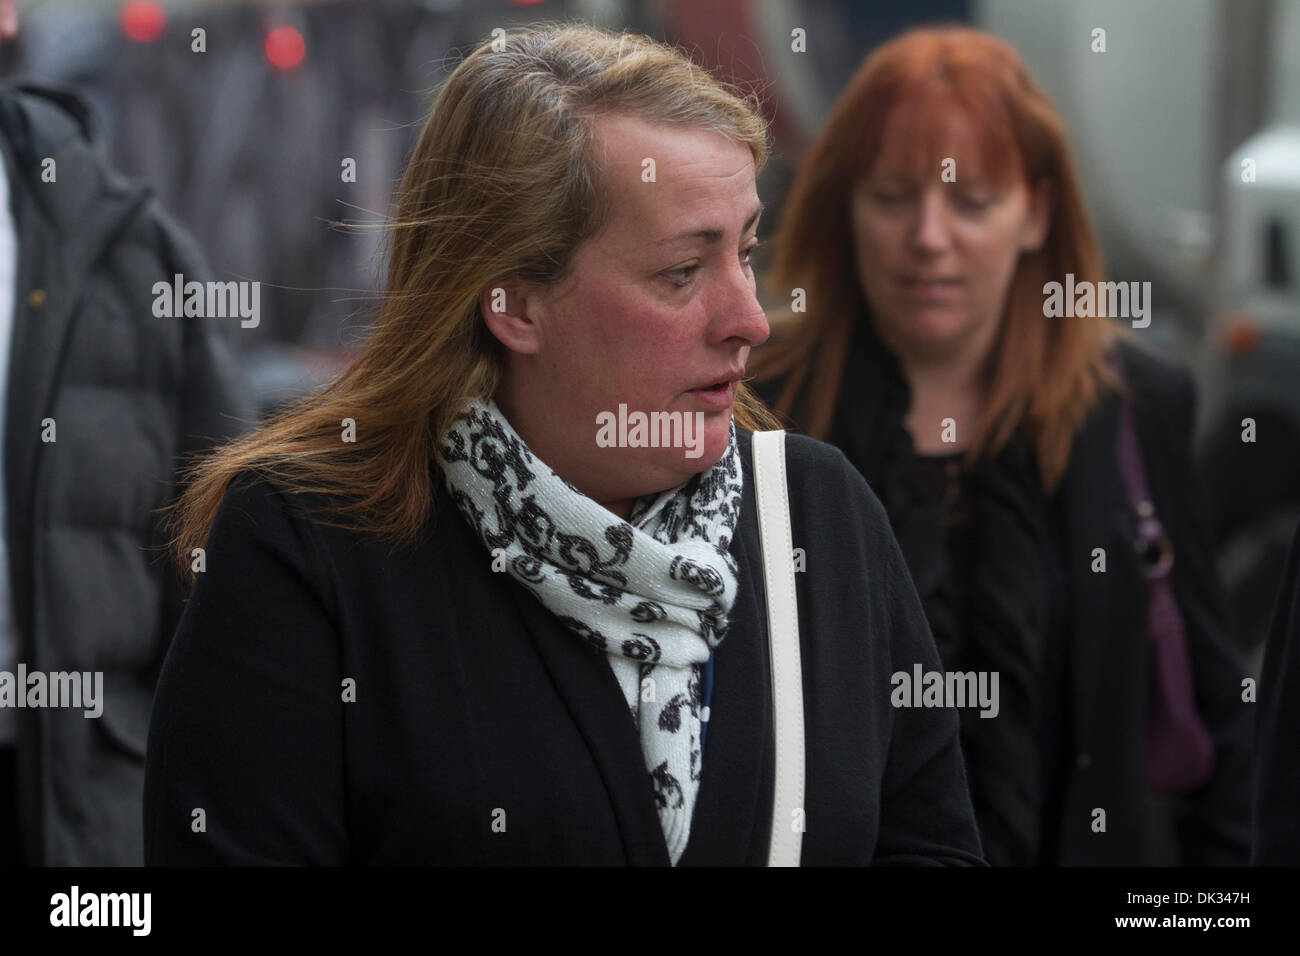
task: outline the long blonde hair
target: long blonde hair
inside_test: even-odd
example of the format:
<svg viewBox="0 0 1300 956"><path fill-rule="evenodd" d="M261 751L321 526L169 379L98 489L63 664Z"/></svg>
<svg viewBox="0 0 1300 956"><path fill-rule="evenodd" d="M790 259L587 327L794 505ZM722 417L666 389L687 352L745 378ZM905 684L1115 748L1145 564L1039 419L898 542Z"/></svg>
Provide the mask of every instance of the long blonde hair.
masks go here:
<svg viewBox="0 0 1300 956"><path fill-rule="evenodd" d="M502 368L502 349L485 327L479 309L480 292L494 279L511 274L539 284L563 280L576 246L599 231L609 215L589 155L596 119L605 114L629 114L654 123L716 132L750 148L758 174L768 158L768 130L753 97L728 88L673 48L637 34L613 34L583 25L545 24L482 43L455 68L439 92L402 180L387 237L387 282L373 331L356 359L334 382L189 466L182 475L185 486L171 517L171 554L186 575L192 549L204 544L229 482L244 470L275 480L289 491L332 496L324 524L363 528L398 545L413 542L431 514L437 443L467 401L494 395ZM743 384L736 397L736 425L750 430L775 426L775 419ZM355 442L341 441L343 418L355 421Z"/></svg>

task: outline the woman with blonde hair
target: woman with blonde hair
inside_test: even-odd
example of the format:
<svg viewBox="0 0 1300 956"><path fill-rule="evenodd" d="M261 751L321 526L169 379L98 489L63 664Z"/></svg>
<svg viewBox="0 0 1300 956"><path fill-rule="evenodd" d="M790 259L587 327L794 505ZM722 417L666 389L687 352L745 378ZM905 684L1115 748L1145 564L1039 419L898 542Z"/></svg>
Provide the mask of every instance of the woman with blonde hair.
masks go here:
<svg viewBox="0 0 1300 956"><path fill-rule="evenodd" d="M993 864L1245 863L1248 842L1249 704L1241 700L1243 669L1226 637L1221 598L1195 515L1188 478L1194 392L1190 376L1146 352L1111 303L1149 309L1106 283L1061 120L1009 44L970 28L941 27L912 31L873 51L851 80L798 170L776 236L770 290L801 307L773 320L772 340L750 362L760 394L800 429L840 447L886 506L948 670L997 674L1002 706L995 719L964 709L962 739L986 857Z"/></svg>
<svg viewBox="0 0 1300 956"><path fill-rule="evenodd" d="M741 382L750 350L769 335L749 262L761 209L754 180L768 153L766 126L751 106L672 50L645 38L564 25L524 31L474 49L443 85L401 184L382 312L361 356L335 384L198 463L177 512L176 556L196 579L155 698L146 774L146 857L149 862L656 864L867 863L972 865L982 863L952 711L891 708L890 674L916 665L935 672L939 658L884 514L861 478L833 448L797 435L784 444L790 521L806 572L767 578L765 568L794 565L761 539L751 452L772 420ZM773 606L793 613L803 670L782 669L795 627L768 625ZM797 712L805 735L787 733Z"/></svg>

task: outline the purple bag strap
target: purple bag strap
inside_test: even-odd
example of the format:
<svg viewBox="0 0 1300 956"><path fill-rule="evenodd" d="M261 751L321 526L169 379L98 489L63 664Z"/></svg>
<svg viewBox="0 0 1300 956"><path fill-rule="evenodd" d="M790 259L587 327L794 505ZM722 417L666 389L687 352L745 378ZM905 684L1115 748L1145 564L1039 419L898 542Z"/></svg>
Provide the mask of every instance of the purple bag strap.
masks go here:
<svg viewBox="0 0 1300 956"><path fill-rule="evenodd" d="M1128 501L1137 519L1138 540L1134 545L1145 558L1148 587L1148 634L1152 643L1147 738L1147 779L1153 792L1164 795L1178 795L1196 790L1206 782L1213 771L1214 755L1213 742L1198 713L1184 619L1176 600L1172 580L1174 556L1171 542L1157 514L1146 475L1134 409L1128 396L1123 396L1117 442L1118 459Z"/></svg>

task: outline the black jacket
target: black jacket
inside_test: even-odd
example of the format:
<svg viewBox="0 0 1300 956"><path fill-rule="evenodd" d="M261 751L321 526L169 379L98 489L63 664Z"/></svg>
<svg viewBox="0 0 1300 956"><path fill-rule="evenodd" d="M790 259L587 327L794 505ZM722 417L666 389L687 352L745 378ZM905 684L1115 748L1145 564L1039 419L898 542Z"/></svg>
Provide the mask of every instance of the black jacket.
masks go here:
<svg viewBox="0 0 1300 956"><path fill-rule="evenodd" d="M1252 863L1259 865L1300 865L1300 747L1296 738L1300 735L1300 531L1298 527L1286 563L1274 612L1259 683L1257 751L1257 773L1254 785Z"/></svg>
<svg viewBox="0 0 1300 956"><path fill-rule="evenodd" d="M1068 600L1068 646L1065 653L1069 699L1062 746L1068 753L1057 820L1048 822L1049 856L1062 865L1135 865L1171 861L1153 820L1169 820L1185 865L1243 865L1249 854L1249 783L1252 765L1253 704L1242 701L1245 667L1228 635L1222 595L1195 506L1190 450L1196 393L1190 374L1126 342L1119 349L1131 394L1150 487L1157 512L1171 537L1174 552L1173 585L1185 622L1198 708L1216 747L1214 775L1200 791L1168 803L1151 799L1146 782L1145 743L1148 668L1147 593L1142 565L1134 547L1138 532L1122 481L1116 450L1121 396L1111 393L1096 407L1076 437L1057 502ZM854 401L846 388L836 413L836 434L851 462L868 472L852 437L878 411ZM1094 548L1105 548L1107 572L1092 572ZM1093 832L1093 810L1106 810L1106 832ZM761 387L769 399L779 393L779 382ZM929 569L910 568L919 581Z"/></svg>
<svg viewBox="0 0 1300 956"><path fill-rule="evenodd" d="M173 497L180 456L240 431L251 412L218 319L153 317L153 284L178 274L205 280L207 267L192 241L143 186L123 180L106 166L88 113L75 96L23 86L0 90L0 136L19 244L4 441L6 535L20 659L32 671L103 672L103 714L90 720L79 710L46 708L18 710L18 797L24 856L34 865L138 865L142 860L139 808L148 719L157 672L181 611L180 579L162 560L161 508ZM55 420L54 442L42 441L46 418Z"/></svg>
<svg viewBox="0 0 1300 956"><path fill-rule="evenodd" d="M491 557L456 510L437 475L435 513L414 548L399 550L357 531L327 527L304 516L296 500L267 482L242 475L227 491L207 545L207 568L196 583L161 676L150 735L145 787L146 858L149 863L269 863L614 864L667 865L668 857L634 724L611 668L506 574L491 571ZM857 472L831 447L796 435L787 441L794 542L806 552L806 571L797 575L806 716L806 864L975 864L982 863L952 709L893 709L890 674L939 667L937 652L882 509ZM773 742L764 599L748 434L740 433L746 492L733 548L741 583L728 634L715 654L715 683L698 800L683 864L764 864L772 808ZM355 703L341 700L347 679L355 681ZM206 830L195 832L196 808L204 811Z"/></svg>
<svg viewBox="0 0 1300 956"><path fill-rule="evenodd" d="M1075 738L1070 742L1092 760L1076 768L1069 783L1061 837L1061 862L1084 864L1139 863L1150 859L1150 837L1137 813L1147 798L1145 752L1148 659L1147 594L1140 558L1131 544L1137 539L1135 519L1124 492L1116 451L1120 397L1112 394L1093 414L1075 442L1061 492L1076 607L1071 635ZM1173 811L1185 865L1244 865L1248 860L1250 827L1249 786L1253 765L1254 705L1242 699L1246 668L1228 630L1223 594L1199 514L1190 452L1195 418L1196 391L1191 374L1136 347L1121 349L1154 506L1173 543L1173 589L1185 622L1197 707L1215 745L1214 774L1201 790L1175 802ZM1109 840L1077 824L1097 805L1120 808L1109 813ZM1110 559L1107 575L1091 573L1091 547L1105 546Z"/></svg>

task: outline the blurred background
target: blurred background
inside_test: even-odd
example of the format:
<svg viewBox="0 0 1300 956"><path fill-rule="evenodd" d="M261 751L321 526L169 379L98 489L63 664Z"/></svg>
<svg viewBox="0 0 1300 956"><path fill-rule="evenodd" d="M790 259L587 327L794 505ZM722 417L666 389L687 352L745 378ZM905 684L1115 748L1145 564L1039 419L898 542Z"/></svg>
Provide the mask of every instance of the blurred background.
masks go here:
<svg viewBox="0 0 1300 956"><path fill-rule="evenodd" d="M91 102L102 124L106 147L120 171L149 183L204 247L216 278L262 281L261 323L228 331L263 413L316 387L342 368L362 338L377 279L377 233L331 223L380 223L431 96L462 54L500 27L541 19L578 19L676 41L725 78L763 90L777 148L758 188L769 209L778 210L789 178L840 89L871 47L911 25L939 20L964 21L1010 40L1064 114L1112 279L1152 282L1154 309L1148 340L1194 368L1201 386L1198 444L1207 514L1239 635L1255 672L1287 545L1300 512L1300 0L912 0L896 3L832 0L353 0L298 2L45 0L23 5L20 37L3 49L3 76L74 88ZM1241 448L1241 419L1254 418L1260 435L1256 468L1228 471L1214 467L1225 447ZM791 55L791 30L804 28L811 54ZM1105 55L1092 52L1088 39L1096 26L1107 30ZM206 53L191 52L191 30L204 29ZM1241 182L1244 158L1255 161L1256 182ZM342 164L355 159L355 182L343 181Z"/></svg>

